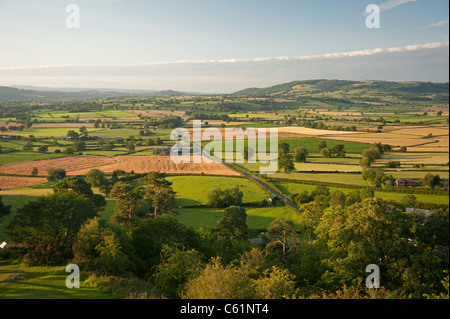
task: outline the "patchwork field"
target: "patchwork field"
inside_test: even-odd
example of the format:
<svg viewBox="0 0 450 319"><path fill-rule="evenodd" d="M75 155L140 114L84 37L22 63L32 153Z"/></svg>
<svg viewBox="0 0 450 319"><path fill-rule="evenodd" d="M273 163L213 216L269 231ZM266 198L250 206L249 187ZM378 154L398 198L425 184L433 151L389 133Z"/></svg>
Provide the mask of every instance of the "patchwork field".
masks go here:
<svg viewBox="0 0 450 319"><path fill-rule="evenodd" d="M45 178L20 177L0 176L0 190L5 190L23 187L27 186L40 184L46 182Z"/></svg>
<svg viewBox="0 0 450 319"><path fill-rule="evenodd" d="M377 143L388 144L396 148L406 146L409 151L422 152L449 152L449 125L429 125L431 126L405 127L398 127L390 128L389 131L378 133L362 133L350 135L330 135L326 138L346 141L365 143Z"/></svg>
<svg viewBox="0 0 450 319"><path fill-rule="evenodd" d="M112 158L86 155L84 156L77 156L18 163L13 163L0 166L0 174L23 175L31 175L31 171L36 167L40 176L46 176L46 169L51 167L65 169L68 175L84 175L91 169L97 168L108 174L117 170L122 170L128 172L134 171L136 173L147 173L153 171L182 174L203 174L234 176L239 174L218 163L186 163L181 163L177 164L173 163L170 157L158 156L119 156Z"/></svg>
<svg viewBox="0 0 450 319"><path fill-rule="evenodd" d="M8 164L0 166L0 174L29 175L31 175L32 168L37 168L39 176L46 176L46 168L60 168L65 170L71 175L77 175L71 172L83 169L87 171L90 169L99 167L113 162L113 160L109 158L101 156L76 156L72 157L67 157L51 159L47 159L25 162Z"/></svg>

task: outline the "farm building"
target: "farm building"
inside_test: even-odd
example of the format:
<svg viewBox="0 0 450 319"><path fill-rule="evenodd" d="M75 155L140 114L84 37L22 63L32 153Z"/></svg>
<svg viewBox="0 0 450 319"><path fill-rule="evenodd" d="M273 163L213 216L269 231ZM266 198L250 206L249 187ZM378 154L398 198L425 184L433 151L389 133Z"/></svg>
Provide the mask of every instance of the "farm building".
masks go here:
<svg viewBox="0 0 450 319"><path fill-rule="evenodd" d="M178 148L173 148L175 149L169 148L160 148L162 149L157 149L153 151L153 154L156 155L163 155L167 156L171 155L172 151L175 154L181 155L182 153L182 149Z"/></svg>
<svg viewBox="0 0 450 319"><path fill-rule="evenodd" d="M395 186L398 187L416 187L421 185L412 179L410 178L400 178L402 179L397 179L395 182Z"/></svg>
<svg viewBox="0 0 450 319"><path fill-rule="evenodd" d="M164 148L160 149L157 149L153 151L153 154L156 155L170 155L171 151L171 148Z"/></svg>

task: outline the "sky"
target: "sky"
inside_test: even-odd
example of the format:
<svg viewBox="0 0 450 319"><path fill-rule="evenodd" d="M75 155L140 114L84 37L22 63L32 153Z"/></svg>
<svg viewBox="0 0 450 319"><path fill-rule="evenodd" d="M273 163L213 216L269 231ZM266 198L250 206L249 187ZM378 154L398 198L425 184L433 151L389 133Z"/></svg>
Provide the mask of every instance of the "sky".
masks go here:
<svg viewBox="0 0 450 319"><path fill-rule="evenodd" d="M173 90L208 93L230 93L249 87L264 87L296 80L319 79L416 81L449 82L449 0L443 0L164 0L0 0L0 86L25 85L56 87ZM376 4L380 9L380 28L367 28L366 6ZM79 19L74 19L74 11L66 11L74 5L79 9ZM79 28L71 28L74 21L79 21Z"/></svg>

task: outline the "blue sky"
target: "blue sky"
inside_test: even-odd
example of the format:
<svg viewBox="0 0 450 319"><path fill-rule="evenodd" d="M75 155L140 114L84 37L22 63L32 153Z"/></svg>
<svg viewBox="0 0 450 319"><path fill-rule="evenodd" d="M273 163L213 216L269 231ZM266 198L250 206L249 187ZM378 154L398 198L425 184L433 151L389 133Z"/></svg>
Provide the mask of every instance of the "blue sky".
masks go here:
<svg viewBox="0 0 450 319"><path fill-rule="evenodd" d="M227 93L247 87L264 86L295 80L319 78L439 81L448 81L449 0L316 0L312 1L292 0L53 0L0 0L0 85L29 85L69 87L103 87L149 89L172 89L189 91ZM380 29L368 29L365 24L365 7L373 2L382 8ZM80 9L80 29L67 29L65 22L68 15L65 10L68 4L77 4Z"/></svg>

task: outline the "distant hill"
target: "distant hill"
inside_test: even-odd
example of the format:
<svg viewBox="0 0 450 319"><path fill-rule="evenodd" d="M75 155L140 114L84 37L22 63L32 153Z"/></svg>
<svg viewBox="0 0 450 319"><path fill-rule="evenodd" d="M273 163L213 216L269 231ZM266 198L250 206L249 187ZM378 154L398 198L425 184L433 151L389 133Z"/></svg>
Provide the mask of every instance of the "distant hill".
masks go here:
<svg viewBox="0 0 450 319"><path fill-rule="evenodd" d="M41 101L45 102L52 101L77 100L84 100L101 98L125 96L168 96L191 95L195 95L187 92L180 92L169 90L162 91L148 90L137 90L101 89L91 89L61 88L51 88L27 86L20 86L10 87L0 86L0 100L9 101Z"/></svg>
<svg viewBox="0 0 450 319"><path fill-rule="evenodd" d="M266 88L250 88L239 91L233 94L234 95L261 97L274 96L279 97L289 95L294 96L311 95L323 93L329 94L335 92L345 95L346 93L351 94L377 93L410 94L449 94L449 83L415 82L400 82L378 81L359 81L329 80L320 79L316 80L297 81L281 84Z"/></svg>

